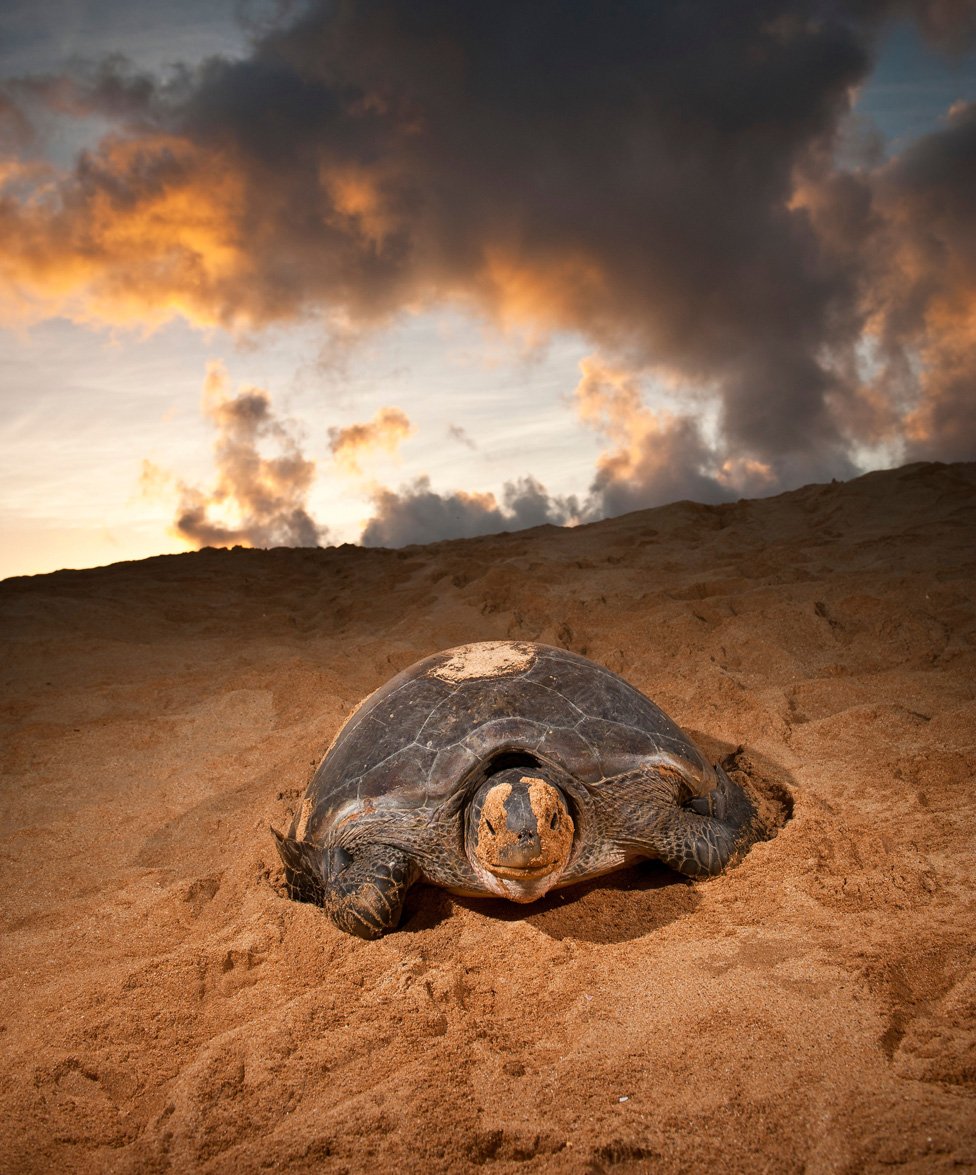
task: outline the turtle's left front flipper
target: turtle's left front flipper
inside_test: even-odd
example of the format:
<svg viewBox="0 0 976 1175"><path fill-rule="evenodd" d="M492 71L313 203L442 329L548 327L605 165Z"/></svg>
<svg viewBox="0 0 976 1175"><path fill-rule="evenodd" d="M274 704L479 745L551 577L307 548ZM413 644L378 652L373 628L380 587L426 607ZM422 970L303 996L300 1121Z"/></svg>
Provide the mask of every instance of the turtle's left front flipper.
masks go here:
<svg viewBox="0 0 976 1175"><path fill-rule="evenodd" d="M689 877L715 876L725 868L736 849L744 848L754 839L753 824L755 809L743 790L730 780L721 767L715 767L715 788L708 793L693 796L663 815L657 825L656 834L659 845L657 854L664 863Z"/></svg>
<svg viewBox="0 0 976 1175"><path fill-rule="evenodd" d="M399 921L407 891L419 874L417 867L405 852L394 847L379 844L356 848L351 858L342 853L346 861L341 869L332 876L326 884L323 903L332 920L341 929L363 939L374 939L395 928Z"/></svg>
<svg viewBox="0 0 976 1175"><path fill-rule="evenodd" d="M716 817L700 814L687 808L678 808L661 818L655 829L654 841L655 855L668 866L689 877L714 876L723 870L731 857L739 837L735 829Z"/></svg>
<svg viewBox="0 0 976 1175"><path fill-rule="evenodd" d="M748 797L718 766L701 775L688 766L672 761L665 766L648 768L620 777L611 795L616 796L618 839L625 847L641 851L689 877L714 876L723 870L737 849L745 848L755 838L752 829L755 811Z"/></svg>

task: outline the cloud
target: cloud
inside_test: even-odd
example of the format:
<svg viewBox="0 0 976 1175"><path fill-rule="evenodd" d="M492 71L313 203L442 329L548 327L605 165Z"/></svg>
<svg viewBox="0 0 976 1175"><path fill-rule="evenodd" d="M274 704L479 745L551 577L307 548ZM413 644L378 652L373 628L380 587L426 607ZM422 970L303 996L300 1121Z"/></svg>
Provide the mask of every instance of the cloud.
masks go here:
<svg viewBox="0 0 976 1175"><path fill-rule="evenodd" d="M203 410L216 429L214 447L215 481L208 490L178 482L179 502L173 530L198 547L242 545L256 547L321 545L328 533L311 518L305 506L315 473L315 463L304 457L293 426L275 416L268 393L258 388L245 388L232 395L222 366L211 364L204 383ZM150 463L143 464L143 488L158 493L167 476ZM262 446L276 450L276 455L266 456L261 450Z"/></svg>
<svg viewBox="0 0 976 1175"><path fill-rule="evenodd" d="M7 159L8 167L12 161L11 156L30 147L34 139L34 131L26 115L19 105L9 96L0 91L0 150Z"/></svg>
<svg viewBox="0 0 976 1175"><path fill-rule="evenodd" d="M706 440L697 416L650 409L645 402L639 372L611 366L595 355L580 362L581 377L573 396L579 418L607 442L607 448L598 456L596 474L582 513L587 521L683 499L709 503L725 501L737 496L760 496L774 490L780 478L771 465L753 458L729 456Z"/></svg>
<svg viewBox="0 0 976 1175"><path fill-rule="evenodd" d="M143 460L139 487L145 497L178 501L173 532L197 546L316 546L326 542L328 531L311 517L305 505L316 474L315 463L304 456L293 424L276 416L269 395L261 388L245 387L232 395L223 366L211 363L203 387L203 413L215 427L213 484L208 488L187 484L149 460ZM442 494L432 490L429 477L423 476L397 491L372 483L365 483L374 510L359 539L364 545L392 547L522 529L548 523L560 525L579 522L583 515L577 499L553 496L531 475L506 482L499 500L494 494L458 491ZM355 480L364 477L359 458L379 448L392 452L414 429L403 411L385 406L369 421L329 430L330 446L338 470Z"/></svg>
<svg viewBox="0 0 976 1175"><path fill-rule="evenodd" d="M962 53L976 42L976 9L969 0L917 0L908 6L925 35L933 45L952 54Z"/></svg>
<svg viewBox="0 0 976 1175"><path fill-rule="evenodd" d="M374 514L365 527L360 541L366 546L395 547L516 530L548 523L562 525L579 520L579 508L575 499L552 498L540 483L529 476L505 484L501 504L492 493L469 493L461 491L443 494L432 489L429 478L421 477L397 492L384 488L375 489L373 496Z"/></svg>
<svg viewBox="0 0 976 1175"><path fill-rule="evenodd" d="M456 424L449 424L447 428L447 433L449 438L463 445L467 448L473 451L477 450L477 444L470 436L463 427Z"/></svg>
<svg viewBox="0 0 976 1175"><path fill-rule="evenodd" d="M581 362L581 378L574 395L579 418L611 444L598 459L597 472L591 493L590 513L602 517L685 497L709 503L726 499L729 493L708 472L716 457L703 438L697 421L690 415L677 416L663 411L655 412L645 407L636 374L609 367L592 357Z"/></svg>
<svg viewBox="0 0 976 1175"><path fill-rule="evenodd" d="M338 469L351 476L362 476L360 460L364 455L380 450L394 455L402 442L414 432L414 427L403 411L392 407L382 407L371 421L354 424L344 428L329 428L329 446Z"/></svg>
<svg viewBox="0 0 976 1175"><path fill-rule="evenodd" d="M6 317L27 319L63 315L82 322L104 321L126 325L156 325L179 313L202 326L234 322L241 313L223 302L220 291L247 274L247 244L228 226L241 215L246 200L240 177L216 167L208 168L203 151L180 137L149 133L138 138L104 141L97 154L83 156L72 178L55 187L48 172L42 187L18 201L6 189L0 202L0 286Z"/></svg>
<svg viewBox="0 0 976 1175"><path fill-rule="evenodd" d="M558 329L578 331L618 369L671 378L693 396L688 414L637 416L624 388L605 381L592 420L612 445L597 488L608 506L664 491L720 494L729 482L769 471L770 485L855 472L858 450L880 441L911 454L972 452L965 422L968 310L975 266L966 230L970 117L965 110L894 163L841 172L834 153L856 87L867 77L885 22L907 10L894 0L839 6L831 0L708 0L695 4L521 3L459 4L446 0L309 3L256 39L249 57L211 60L162 82L111 61L48 92L50 104L110 119L116 129L56 181L47 175L26 191L22 174L0 199L0 284L8 317L65 314L83 321L154 323L173 315L248 329L318 313L326 329L376 327L400 312L449 301L533 337ZM973 36L972 6L950 0L917 0L907 8L935 43ZM706 394L713 397L718 435L706 444L693 414ZM625 411L646 433L640 454L613 432Z"/></svg>
<svg viewBox="0 0 976 1175"><path fill-rule="evenodd" d="M905 417L906 451L909 458L966 459L976 455L976 149L976 103L956 105L944 128L911 146L882 172L875 185L875 199L885 218L885 232L878 233L877 245L885 261L874 294L877 305L874 328L884 366L874 389L888 403L904 401L906 389L910 397ZM921 393L912 397L913 384Z"/></svg>

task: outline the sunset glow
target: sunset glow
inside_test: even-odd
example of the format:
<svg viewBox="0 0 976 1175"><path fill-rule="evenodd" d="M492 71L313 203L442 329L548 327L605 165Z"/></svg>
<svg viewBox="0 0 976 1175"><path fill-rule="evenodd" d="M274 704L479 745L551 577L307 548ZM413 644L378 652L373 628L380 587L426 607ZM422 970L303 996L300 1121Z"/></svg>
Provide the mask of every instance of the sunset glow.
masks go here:
<svg viewBox="0 0 976 1175"><path fill-rule="evenodd" d="M128 19L111 38L113 0L91 0L100 20L59 36L42 11L15 4L5 18L11 48L0 64L0 309L5 345L1 432L5 453L2 574L30 573L212 544L407 543L544 523L572 524L685 497L711 503L854 475L877 463L971 459L976 451L973 374L976 369L976 57L972 14L917 0L907 24L894 4L884 21L794 4L694 16L664 7L576 5L573 17L507 4L478 9L400 4L308 3L242 29L230 14L202 22L199 56L189 31L147 6L142 33Z"/></svg>

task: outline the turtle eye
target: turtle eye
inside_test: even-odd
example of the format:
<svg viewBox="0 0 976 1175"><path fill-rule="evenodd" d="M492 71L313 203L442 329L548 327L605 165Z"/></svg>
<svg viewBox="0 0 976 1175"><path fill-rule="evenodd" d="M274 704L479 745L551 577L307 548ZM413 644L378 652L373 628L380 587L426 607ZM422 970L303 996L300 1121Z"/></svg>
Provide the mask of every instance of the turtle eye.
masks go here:
<svg viewBox="0 0 976 1175"><path fill-rule="evenodd" d="M694 796L685 802L684 806L702 816L715 816L715 802L717 798L717 794L714 789L713 791L703 796Z"/></svg>
<svg viewBox="0 0 976 1175"><path fill-rule="evenodd" d="M550 829L555 829L559 823L560 813L557 811L553 813L549 823Z"/></svg>
<svg viewBox="0 0 976 1175"><path fill-rule="evenodd" d="M485 818L484 822L487 829L492 836L496 835L495 834L495 829L487 818Z"/></svg>

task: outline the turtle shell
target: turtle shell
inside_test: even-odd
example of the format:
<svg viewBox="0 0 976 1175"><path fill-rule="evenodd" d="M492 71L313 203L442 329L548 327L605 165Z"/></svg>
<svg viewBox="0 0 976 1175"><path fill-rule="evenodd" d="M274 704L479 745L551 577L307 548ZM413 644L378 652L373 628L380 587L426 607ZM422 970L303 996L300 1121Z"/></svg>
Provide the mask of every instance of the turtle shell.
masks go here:
<svg viewBox="0 0 976 1175"><path fill-rule="evenodd" d="M617 674L571 651L528 642L484 642L442 651L411 665L365 699L338 733L312 780L291 834L301 840L328 840L331 829L363 811L439 808L457 794L477 786L494 765L521 756L523 762L552 763L590 791L603 781L651 762L659 766L671 763L688 779L700 781L700 795L715 786L714 770L668 715Z"/></svg>

